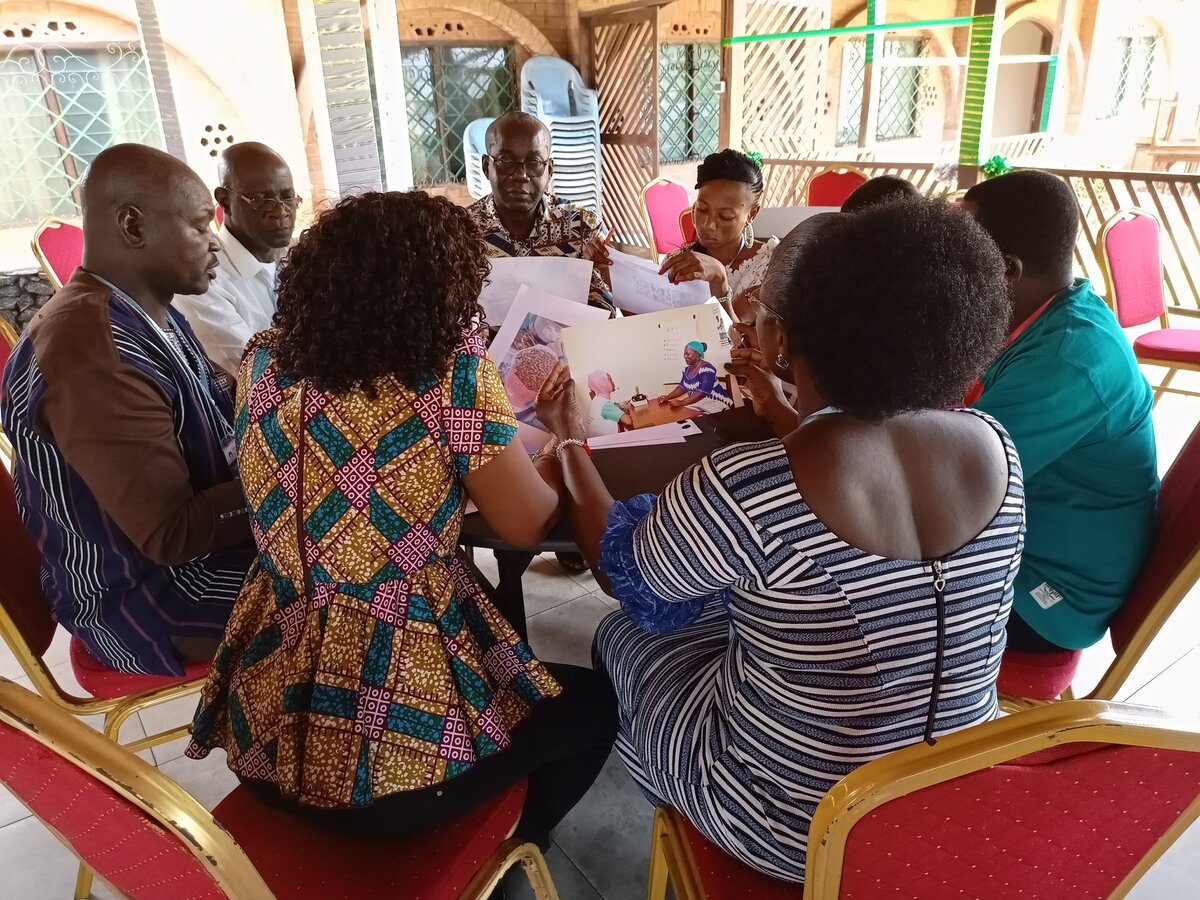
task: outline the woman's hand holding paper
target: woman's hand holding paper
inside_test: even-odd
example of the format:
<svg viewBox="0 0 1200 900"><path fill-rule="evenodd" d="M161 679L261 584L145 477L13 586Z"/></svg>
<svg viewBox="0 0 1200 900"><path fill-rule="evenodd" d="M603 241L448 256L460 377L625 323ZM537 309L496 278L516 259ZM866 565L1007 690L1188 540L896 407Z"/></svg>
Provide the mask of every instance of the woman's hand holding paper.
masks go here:
<svg viewBox="0 0 1200 900"><path fill-rule="evenodd" d="M671 283L676 284L688 281L706 281L710 285L712 297L725 297L730 289L725 265L712 257L689 249L682 249L673 252L665 258L660 269L660 274L665 274Z"/></svg>

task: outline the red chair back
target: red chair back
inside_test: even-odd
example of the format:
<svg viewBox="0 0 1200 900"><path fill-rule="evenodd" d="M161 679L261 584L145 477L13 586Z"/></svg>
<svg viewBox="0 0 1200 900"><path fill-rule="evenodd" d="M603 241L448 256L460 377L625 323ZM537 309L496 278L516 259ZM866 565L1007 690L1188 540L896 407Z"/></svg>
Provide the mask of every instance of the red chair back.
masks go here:
<svg viewBox="0 0 1200 900"><path fill-rule="evenodd" d="M224 218L224 211L222 206L219 203L215 204L214 219L215 223L218 228L223 224Z"/></svg>
<svg viewBox="0 0 1200 900"><path fill-rule="evenodd" d="M666 179L659 179L644 187L642 195L653 247L659 256L677 249L685 243L680 224L680 214L692 205L686 187L680 183Z"/></svg>
<svg viewBox="0 0 1200 900"><path fill-rule="evenodd" d="M867 181L867 177L857 169L844 168L840 169L827 169L819 172L810 179L806 192L806 205L813 206L840 207L851 193Z"/></svg>
<svg viewBox="0 0 1200 900"><path fill-rule="evenodd" d="M1197 797L1200 780L1200 753L1133 746L1077 744L1036 753L928 787L889 802L867 814L851 831L846 844L839 900L872 900L879 897L943 900L961 897L1108 897Z"/></svg>
<svg viewBox="0 0 1200 900"><path fill-rule="evenodd" d="M1118 210L1106 223L1101 234L1102 253L1117 318L1123 328L1135 327L1161 318L1165 309L1160 251L1160 231L1158 221L1151 215L1139 209Z"/></svg>
<svg viewBox="0 0 1200 900"><path fill-rule="evenodd" d="M679 215L679 226L683 239L683 245L687 245L695 242L696 236L693 208L690 206Z"/></svg>
<svg viewBox="0 0 1200 900"><path fill-rule="evenodd" d="M1155 616L1166 618L1192 585L1183 583L1164 597L1170 584L1200 552L1200 424L1194 429L1163 479L1159 494L1156 515L1155 542L1150 555L1131 593L1110 624L1110 637L1115 651L1120 654L1130 642L1138 629L1153 611ZM1170 604L1170 608L1156 608L1161 598Z"/></svg>
<svg viewBox="0 0 1200 900"><path fill-rule="evenodd" d="M0 721L0 782L40 820L57 831L78 857L124 895L139 898L170 896L215 899L227 897L178 838L157 824L147 813L87 771L7 723Z"/></svg>
<svg viewBox="0 0 1200 900"><path fill-rule="evenodd" d="M84 236L81 228L73 224L53 219L47 219L42 222L34 236L34 250L45 272L57 290L68 281L76 269L81 265L84 245Z"/></svg>
<svg viewBox="0 0 1200 900"><path fill-rule="evenodd" d="M12 478L8 470L0 465L0 548L0 605L12 620L20 638L24 640L33 656L42 657L50 647L56 628L50 605L42 591L40 581L41 556L38 548L27 532L18 512Z"/></svg>
<svg viewBox="0 0 1200 900"><path fill-rule="evenodd" d="M19 335L15 328L5 319L0 316L0 373L2 373L7 363L13 349L19 339Z"/></svg>

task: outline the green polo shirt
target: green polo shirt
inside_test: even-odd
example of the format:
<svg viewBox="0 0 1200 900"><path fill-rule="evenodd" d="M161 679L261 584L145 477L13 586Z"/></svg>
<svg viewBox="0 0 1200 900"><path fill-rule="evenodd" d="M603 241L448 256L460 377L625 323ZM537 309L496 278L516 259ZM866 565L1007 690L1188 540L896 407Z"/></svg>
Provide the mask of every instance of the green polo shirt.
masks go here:
<svg viewBox="0 0 1200 900"><path fill-rule="evenodd" d="M1152 544L1158 481L1155 441L1151 417L1152 393L1114 316L1086 279L1080 279L1053 299L1040 316L993 363L982 376L984 390L975 407L992 415L1009 431L1021 459L1026 496L1027 532L1021 566L1015 584L1014 611L1045 639L1068 649L1082 649L1098 642L1138 576Z"/></svg>

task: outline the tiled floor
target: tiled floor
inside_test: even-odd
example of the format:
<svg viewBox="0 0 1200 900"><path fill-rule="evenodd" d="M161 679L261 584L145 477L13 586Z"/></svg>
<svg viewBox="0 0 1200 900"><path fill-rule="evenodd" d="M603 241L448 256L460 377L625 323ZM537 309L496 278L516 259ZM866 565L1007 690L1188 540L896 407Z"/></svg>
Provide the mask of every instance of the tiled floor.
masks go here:
<svg viewBox="0 0 1200 900"><path fill-rule="evenodd" d="M589 794L558 828L549 861L562 900L640 900L645 894L651 810L635 788L619 760L614 756ZM537 559L524 580L534 652L547 660L590 665L590 639L599 620L616 605L598 590L590 575L570 575L559 568L552 556ZM19 804L0 788L0 895L8 900L67 900L74 882L73 857ZM1169 708L1178 714L1200 715L1200 591L1187 599L1130 681L1128 700ZM1136 900L1167 900L1200 897L1200 827L1194 826L1144 878L1131 895ZM209 807L215 805L235 784L219 752L200 763L182 757L182 741L155 749L149 759ZM1156 412L1164 468L1173 457L1200 413L1199 402L1167 397ZM192 702L183 700L130 721L125 738L190 718ZM1086 655L1078 684L1085 692L1112 655L1098 648ZM61 633L48 656L56 675L67 684L73 683ZM29 686L5 648L0 646L0 674ZM494 578L494 563L486 553L476 559L484 573ZM532 896L526 888L518 887L516 896ZM99 885L93 896L111 896Z"/></svg>

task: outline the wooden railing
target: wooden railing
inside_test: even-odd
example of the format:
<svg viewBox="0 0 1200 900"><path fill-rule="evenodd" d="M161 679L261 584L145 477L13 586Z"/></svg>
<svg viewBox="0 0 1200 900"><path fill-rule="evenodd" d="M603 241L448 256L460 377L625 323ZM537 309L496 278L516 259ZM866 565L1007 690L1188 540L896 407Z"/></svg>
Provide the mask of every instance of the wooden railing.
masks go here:
<svg viewBox="0 0 1200 900"><path fill-rule="evenodd" d="M1118 210L1137 206L1157 217L1163 229L1161 245L1167 306L1173 314L1200 318L1200 200L1200 174L1047 168L1072 186L1079 204L1081 228L1075 251L1078 270L1091 279L1099 292L1108 293L1098 259L1098 238L1105 221ZM806 187L813 174L829 166L852 165L870 176L894 174L907 179L928 195L947 192L953 187L936 181L931 163L890 163L874 161L800 160L764 159L765 206L804 205Z"/></svg>

